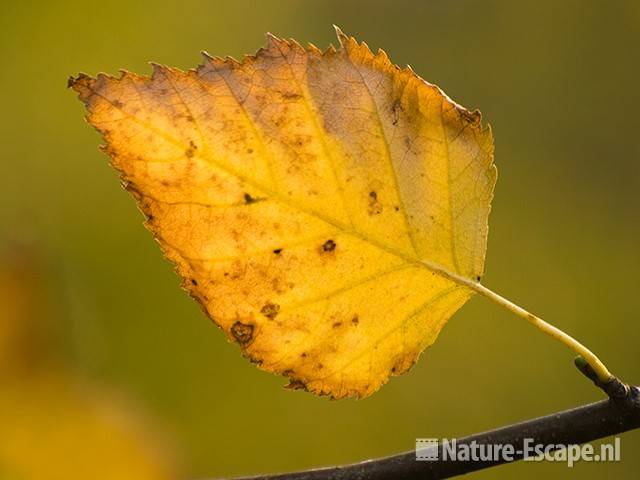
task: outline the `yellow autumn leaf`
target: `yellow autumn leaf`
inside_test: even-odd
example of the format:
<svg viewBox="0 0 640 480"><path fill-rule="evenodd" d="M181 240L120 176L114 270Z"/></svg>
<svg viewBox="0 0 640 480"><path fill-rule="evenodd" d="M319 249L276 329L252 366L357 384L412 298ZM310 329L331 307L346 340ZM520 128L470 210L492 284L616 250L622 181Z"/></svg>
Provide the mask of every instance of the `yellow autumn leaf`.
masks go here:
<svg viewBox="0 0 640 480"><path fill-rule="evenodd" d="M187 72L154 64L150 78L125 72L118 78L101 74L94 78L82 74L69 81L89 110L88 119L106 138L106 151L147 218L146 223L183 279L183 285L249 358L263 369L290 377L290 386L336 397L371 395L391 376L407 371L426 347L433 343L444 324L473 294L469 284L477 282L483 271L490 206L496 177L491 131L481 125L479 112L469 112L408 69L398 69L382 50L376 53L338 31L340 46L325 51L269 36L267 47L240 61L205 56L204 64Z"/></svg>

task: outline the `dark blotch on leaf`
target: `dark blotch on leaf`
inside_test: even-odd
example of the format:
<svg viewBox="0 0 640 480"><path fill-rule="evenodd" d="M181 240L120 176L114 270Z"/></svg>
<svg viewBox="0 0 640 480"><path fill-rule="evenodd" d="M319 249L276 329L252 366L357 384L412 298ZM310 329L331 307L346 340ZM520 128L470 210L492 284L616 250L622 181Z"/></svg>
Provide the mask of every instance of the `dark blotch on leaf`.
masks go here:
<svg viewBox="0 0 640 480"><path fill-rule="evenodd" d="M391 112L393 116L393 120L392 123L394 126L398 124L400 112L404 110L400 101L400 100L396 99L393 103L391 108Z"/></svg>
<svg viewBox="0 0 640 480"><path fill-rule="evenodd" d="M368 210L369 215L376 215L381 213L383 209L382 205L378 199L378 195L376 191L372 191L369 193Z"/></svg>
<svg viewBox="0 0 640 480"><path fill-rule="evenodd" d="M244 196L245 205L246 204L251 204L256 202L257 200L250 195L249 193L245 193Z"/></svg>
<svg viewBox="0 0 640 480"><path fill-rule="evenodd" d="M359 324L359 317L358 315L354 315L352 319L351 320L352 324L356 325Z"/></svg>
<svg viewBox="0 0 640 480"><path fill-rule="evenodd" d="M274 254L279 255L281 254L282 250L282 248L277 248L279 249L274 249L273 252Z"/></svg>
<svg viewBox="0 0 640 480"><path fill-rule="evenodd" d="M279 304L267 303L262 307L261 312L263 315L272 320L278 315L280 308Z"/></svg>
<svg viewBox="0 0 640 480"><path fill-rule="evenodd" d="M336 243L332 240L330 239L325 242L322 247L323 251L328 252L334 251L336 247Z"/></svg>
<svg viewBox="0 0 640 480"><path fill-rule="evenodd" d="M197 286L198 284L198 282L194 279L193 278L189 281L191 281L192 285Z"/></svg>
<svg viewBox="0 0 640 480"><path fill-rule="evenodd" d="M289 384L285 385L285 389L300 390L307 391L307 389L306 385L302 380L298 379L291 379Z"/></svg>
<svg viewBox="0 0 640 480"><path fill-rule="evenodd" d="M196 144L192 141L190 141L189 147L185 150L185 154L187 157L188 158L192 158L194 155L197 148Z"/></svg>
<svg viewBox="0 0 640 480"><path fill-rule="evenodd" d="M253 336L254 326L251 324L245 324L237 320L231 327L231 332L234 338L243 346L247 345L253 340Z"/></svg>

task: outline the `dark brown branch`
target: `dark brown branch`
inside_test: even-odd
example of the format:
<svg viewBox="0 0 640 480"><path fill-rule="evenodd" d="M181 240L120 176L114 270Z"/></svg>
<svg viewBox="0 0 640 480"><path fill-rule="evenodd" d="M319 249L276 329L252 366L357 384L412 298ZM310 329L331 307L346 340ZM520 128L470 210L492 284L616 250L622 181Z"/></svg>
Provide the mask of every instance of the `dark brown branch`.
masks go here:
<svg viewBox="0 0 640 480"><path fill-rule="evenodd" d="M456 444L505 445L512 445L515 451L522 450L524 439L531 438L535 444L550 445L567 445L580 444L620 433L640 427L640 387L627 387L623 384L626 388L626 395L612 395L610 399L586 405L478 434L458 439ZM416 452L412 451L388 457L350 465L290 473L249 477L240 480L344 480L348 479L373 480L442 479L490 467L506 462L505 460L491 461L416 461ZM523 454L515 453L513 460L523 459ZM438 458L442 458L442 445L440 445Z"/></svg>

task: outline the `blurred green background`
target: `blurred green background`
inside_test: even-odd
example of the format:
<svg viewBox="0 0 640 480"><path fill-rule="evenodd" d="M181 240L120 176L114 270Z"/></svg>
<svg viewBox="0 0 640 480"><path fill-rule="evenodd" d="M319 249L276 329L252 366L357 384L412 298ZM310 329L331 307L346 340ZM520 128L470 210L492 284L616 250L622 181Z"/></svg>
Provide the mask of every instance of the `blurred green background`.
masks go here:
<svg viewBox="0 0 640 480"><path fill-rule="evenodd" d="M398 65L411 64L415 71L468 108L479 108L494 130L499 178L492 214L485 284L568 331L596 351L615 373L631 383L640 383L637 277L640 260L640 201L639 92L640 3L636 1L279 1L47 1L4 1L0 7L0 87L3 111L0 121L0 243L26 243L46 260L46 274L57 331L51 341L86 379L120 389L136 401L173 440L183 459L185 478L254 474L356 461L413 448L415 437L453 437L483 430L602 398L600 393L574 369L570 353L516 317L477 297L455 315L434 345L408 375L393 380L369 400L336 402L282 389L283 379L260 371L245 360L179 287L178 279L143 225L142 217L97 148L99 137L83 120L83 107L64 85L69 74L128 71L149 73L148 60L188 69L200 63L199 51L238 57L262 47L266 31L324 47L335 41L332 23L376 48L383 47ZM476 474L471 478L636 478L640 467L640 431L622 435L622 461L617 464L579 464L570 470L563 464L514 464Z"/></svg>

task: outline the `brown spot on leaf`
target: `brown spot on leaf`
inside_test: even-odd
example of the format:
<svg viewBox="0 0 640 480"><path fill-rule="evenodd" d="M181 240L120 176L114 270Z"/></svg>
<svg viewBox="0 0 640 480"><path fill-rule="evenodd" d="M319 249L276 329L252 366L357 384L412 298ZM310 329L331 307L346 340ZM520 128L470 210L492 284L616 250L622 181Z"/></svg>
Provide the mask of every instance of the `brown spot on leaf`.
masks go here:
<svg viewBox="0 0 640 480"><path fill-rule="evenodd" d="M185 155L187 158L191 158L194 156L195 152L197 149L197 145L192 141L190 141L189 146L185 151Z"/></svg>
<svg viewBox="0 0 640 480"><path fill-rule="evenodd" d="M283 249L282 248L278 248L273 250L273 253L277 255L280 255Z"/></svg>
<svg viewBox="0 0 640 480"><path fill-rule="evenodd" d="M392 125L396 126L399 120L399 117L403 109L400 99L396 99L393 103L391 108L391 112L393 117Z"/></svg>
<svg viewBox="0 0 640 480"><path fill-rule="evenodd" d="M371 191L369 194L368 207L368 211L369 215L376 215L381 213L383 209L382 205L378 199L377 191Z"/></svg>
<svg viewBox="0 0 640 480"><path fill-rule="evenodd" d="M471 112L463 108L457 108L457 110L461 117L462 117L475 125L480 125L481 121L481 113L477 110Z"/></svg>
<svg viewBox="0 0 640 480"><path fill-rule="evenodd" d="M277 304L271 303L267 303L262 307L261 312L262 314L271 320L272 320L278 315L280 308L281 307Z"/></svg>
<svg viewBox="0 0 640 480"><path fill-rule="evenodd" d="M335 328L339 328L342 324L342 322L340 321L333 323L332 327Z"/></svg>
<svg viewBox="0 0 640 480"><path fill-rule="evenodd" d="M231 332L236 341L243 346L249 345L253 339L254 324L247 324L237 321L231 326Z"/></svg>
<svg viewBox="0 0 640 480"><path fill-rule="evenodd" d="M286 385L285 386L286 389L299 390L307 391L308 390L305 383L302 380L298 379L291 379L291 381Z"/></svg>
<svg viewBox="0 0 640 480"><path fill-rule="evenodd" d="M334 251L336 247L336 243L332 239L328 239L322 246L322 250L325 252L329 252Z"/></svg>
<svg viewBox="0 0 640 480"><path fill-rule="evenodd" d="M359 317L357 314L353 316L351 320L352 324L356 325L359 324Z"/></svg>
<svg viewBox="0 0 640 480"><path fill-rule="evenodd" d="M244 200L245 204L251 204L257 202L257 200L248 193L244 193Z"/></svg>

